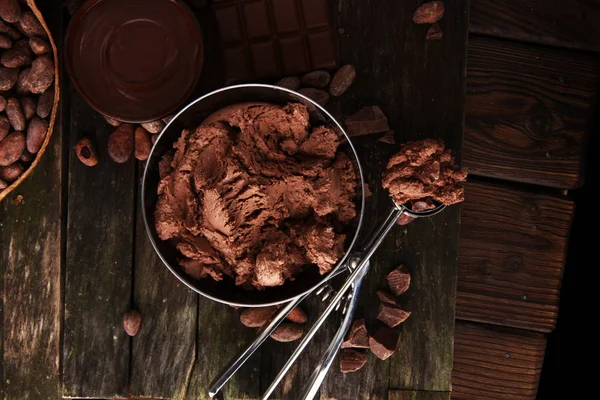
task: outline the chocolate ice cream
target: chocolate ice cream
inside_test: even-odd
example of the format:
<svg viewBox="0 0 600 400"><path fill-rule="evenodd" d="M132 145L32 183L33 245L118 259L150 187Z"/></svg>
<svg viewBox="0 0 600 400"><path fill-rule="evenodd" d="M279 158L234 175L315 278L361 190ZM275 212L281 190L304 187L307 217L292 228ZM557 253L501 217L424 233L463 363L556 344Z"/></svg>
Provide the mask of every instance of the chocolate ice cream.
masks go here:
<svg viewBox="0 0 600 400"><path fill-rule="evenodd" d="M249 288L280 286L314 263L322 274L329 272L342 256L346 237L342 230L356 217L357 178L351 161L346 154L337 150L341 139L328 127L311 127L306 106L299 104L276 105L265 103L244 103L227 107L212 114L195 130L184 130L173 150L165 155L160 164L161 177L155 214L157 233L162 240L170 240L180 252L180 264L190 276L199 279L209 276L219 281L226 275L235 279L236 284Z"/></svg>

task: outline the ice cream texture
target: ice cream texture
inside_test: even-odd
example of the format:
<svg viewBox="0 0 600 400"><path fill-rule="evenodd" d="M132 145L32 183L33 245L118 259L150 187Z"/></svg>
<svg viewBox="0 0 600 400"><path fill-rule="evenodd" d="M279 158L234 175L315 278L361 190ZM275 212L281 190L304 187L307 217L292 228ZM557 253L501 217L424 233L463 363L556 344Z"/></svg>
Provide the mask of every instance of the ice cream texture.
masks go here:
<svg viewBox="0 0 600 400"><path fill-rule="evenodd" d="M339 150L340 138L332 129L324 126L311 127L306 106L292 102L284 106L259 102L236 104L219 110L208 117L195 130L184 130L172 150L164 155L159 166L161 179L158 189L158 199L155 212L156 228L160 239L170 241L180 253L179 263L188 274L198 280L209 276L218 281L228 276L247 289L279 286L294 278L306 268L316 264L321 274L329 272L344 254L345 230L356 217L357 178L353 163L347 154Z"/></svg>

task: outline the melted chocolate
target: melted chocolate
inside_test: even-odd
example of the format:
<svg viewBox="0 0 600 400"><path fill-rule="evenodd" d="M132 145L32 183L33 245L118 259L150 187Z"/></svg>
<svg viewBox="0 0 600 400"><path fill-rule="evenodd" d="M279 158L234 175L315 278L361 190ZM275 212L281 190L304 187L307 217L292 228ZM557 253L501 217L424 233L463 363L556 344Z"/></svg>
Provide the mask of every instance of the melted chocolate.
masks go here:
<svg viewBox="0 0 600 400"><path fill-rule="evenodd" d="M175 0L89 0L78 12L71 23L66 43L67 65L73 82L84 98L98 111L113 118L128 122L145 122L161 118L173 112L188 98L195 86L202 68L203 50L201 33L196 19L186 6Z"/></svg>

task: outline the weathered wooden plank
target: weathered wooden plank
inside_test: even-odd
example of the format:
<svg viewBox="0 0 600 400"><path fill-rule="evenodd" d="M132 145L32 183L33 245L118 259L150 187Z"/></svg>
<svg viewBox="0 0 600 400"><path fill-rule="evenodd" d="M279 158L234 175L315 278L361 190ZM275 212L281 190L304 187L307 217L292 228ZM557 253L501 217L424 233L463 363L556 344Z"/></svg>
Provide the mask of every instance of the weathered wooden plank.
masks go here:
<svg viewBox="0 0 600 400"><path fill-rule="evenodd" d="M598 89L600 65L600 57L571 51L554 49L487 38L472 37L469 44L465 136L464 164L471 174L568 189L583 185L584 156L586 140L589 128L592 108Z"/></svg>
<svg viewBox="0 0 600 400"><path fill-rule="evenodd" d="M454 368L452 379L453 389L452 400L467 399L535 399L545 352L546 337L542 334L520 330L501 328L469 323L457 322L455 336Z"/></svg>
<svg viewBox="0 0 600 400"><path fill-rule="evenodd" d="M142 325L140 331L132 340L130 395L147 398L183 399L187 388L191 370L196 360L196 343L198 296L178 280L164 265L155 252L146 234L141 211L141 207L138 203L137 212L135 261L134 272L134 308L139 311L142 317ZM138 171L140 177L143 172L143 166L141 162Z"/></svg>
<svg viewBox="0 0 600 400"><path fill-rule="evenodd" d="M471 0L470 32L517 40L592 51L600 52L600 5L597 1L577 0L566 2L559 0L498 0L492 2L484 0Z"/></svg>
<svg viewBox="0 0 600 400"><path fill-rule="evenodd" d="M555 326L559 303L559 293L568 242L568 237L574 209L574 202L564 197L529 192L502 185L483 183L468 183L466 191L466 200L464 204L459 252L459 272L457 302L457 318L461 319L515 327L544 332L550 332Z"/></svg>
<svg viewBox="0 0 600 400"><path fill-rule="evenodd" d="M65 273L65 305L63 361L64 397L102 397L107 398L128 395L130 340L122 327L122 316L130 308L131 292L135 188L135 169L133 160L121 165L110 160L106 152L108 137L111 129L99 114L90 108L75 91L71 90L69 95L71 100L70 148L84 135L89 136L96 144L100 160L97 166L90 168L79 162L74 152L70 150L69 161L67 242Z"/></svg>
<svg viewBox="0 0 600 400"><path fill-rule="evenodd" d="M390 390L388 396L388 400L449 400L451 392L421 391L412 391Z"/></svg>
<svg viewBox="0 0 600 400"><path fill-rule="evenodd" d="M62 112L59 108L51 142L40 163L30 177L5 199L0 207L0 285L3 289L0 338L3 354L0 364L0 399L55 399L61 396L60 369L60 348L62 311L61 294L62 283L61 274L62 193L61 186L63 179L63 157ZM62 13L57 1L49 1L39 6L59 48L62 40Z"/></svg>

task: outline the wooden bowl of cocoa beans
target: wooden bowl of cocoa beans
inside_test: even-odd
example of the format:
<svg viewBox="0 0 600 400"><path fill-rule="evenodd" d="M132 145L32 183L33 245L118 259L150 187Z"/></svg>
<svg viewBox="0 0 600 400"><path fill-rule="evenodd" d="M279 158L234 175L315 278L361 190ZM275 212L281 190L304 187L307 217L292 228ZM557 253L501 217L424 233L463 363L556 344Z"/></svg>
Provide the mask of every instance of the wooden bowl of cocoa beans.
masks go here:
<svg viewBox="0 0 600 400"><path fill-rule="evenodd" d="M56 46L51 34L34 0L0 0L0 201L21 184L34 169L47 149L55 123L59 99L59 66Z"/></svg>

